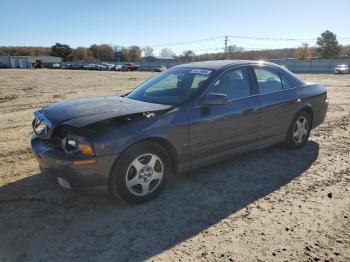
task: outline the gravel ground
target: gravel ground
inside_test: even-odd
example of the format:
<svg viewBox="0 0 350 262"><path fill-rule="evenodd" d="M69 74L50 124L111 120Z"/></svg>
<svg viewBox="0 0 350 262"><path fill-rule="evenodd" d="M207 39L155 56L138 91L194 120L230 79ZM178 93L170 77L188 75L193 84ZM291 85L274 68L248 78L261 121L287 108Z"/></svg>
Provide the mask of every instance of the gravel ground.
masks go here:
<svg viewBox="0 0 350 262"><path fill-rule="evenodd" d="M143 72L103 72L50 70L0 70L0 217L0 261L200 261L350 261L350 75L308 74L300 75L304 80L327 85L330 102L329 110L325 123L312 132L309 143L301 150L291 151L278 146L247 154L196 170L187 175L177 175L172 178L166 190L154 201L138 206L132 206L112 201L102 189L85 190L77 193L63 190L39 175L38 166L31 154L30 144L32 112L46 104L64 99L100 95L120 95L154 74Z"/></svg>

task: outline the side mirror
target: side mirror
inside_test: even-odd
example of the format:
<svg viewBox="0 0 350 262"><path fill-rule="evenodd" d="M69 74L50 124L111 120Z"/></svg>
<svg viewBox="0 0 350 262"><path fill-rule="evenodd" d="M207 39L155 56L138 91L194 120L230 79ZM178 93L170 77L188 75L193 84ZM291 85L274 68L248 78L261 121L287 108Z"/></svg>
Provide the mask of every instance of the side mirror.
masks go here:
<svg viewBox="0 0 350 262"><path fill-rule="evenodd" d="M214 105L224 105L229 103L229 100L226 94L218 93L208 93L207 95L203 97L200 103L201 106Z"/></svg>

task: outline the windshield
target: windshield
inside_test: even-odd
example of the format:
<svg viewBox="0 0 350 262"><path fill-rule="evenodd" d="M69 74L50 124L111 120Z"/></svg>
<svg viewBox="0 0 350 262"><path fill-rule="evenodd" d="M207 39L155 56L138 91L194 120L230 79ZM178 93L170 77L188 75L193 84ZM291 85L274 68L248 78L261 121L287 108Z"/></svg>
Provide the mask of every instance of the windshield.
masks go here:
<svg viewBox="0 0 350 262"><path fill-rule="evenodd" d="M198 90L209 77L212 72L213 71L205 69L183 68L176 68L172 69L169 69L145 82L138 87L127 96L127 98L154 103L172 105L177 105L184 102Z"/></svg>

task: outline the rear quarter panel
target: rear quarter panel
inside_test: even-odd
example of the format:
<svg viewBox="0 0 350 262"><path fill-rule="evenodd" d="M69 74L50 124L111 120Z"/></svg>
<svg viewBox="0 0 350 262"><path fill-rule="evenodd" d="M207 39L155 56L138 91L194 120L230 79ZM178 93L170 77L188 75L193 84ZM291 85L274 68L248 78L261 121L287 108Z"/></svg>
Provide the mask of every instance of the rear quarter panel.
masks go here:
<svg viewBox="0 0 350 262"><path fill-rule="evenodd" d="M301 87L301 89L304 95L305 99L305 103L306 105L311 107L314 113L313 125L311 126L314 128L321 124L324 120L327 112L328 107L327 92L326 88L323 85L319 84L309 83L307 83Z"/></svg>

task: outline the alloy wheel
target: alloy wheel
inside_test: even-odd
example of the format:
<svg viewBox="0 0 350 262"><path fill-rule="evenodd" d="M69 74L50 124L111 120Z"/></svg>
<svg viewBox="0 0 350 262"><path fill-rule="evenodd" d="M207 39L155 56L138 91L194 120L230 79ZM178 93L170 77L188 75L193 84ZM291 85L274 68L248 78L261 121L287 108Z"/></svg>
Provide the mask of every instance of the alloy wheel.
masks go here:
<svg viewBox="0 0 350 262"><path fill-rule="evenodd" d="M308 121L305 117L301 116L296 120L296 121L294 125L293 132L293 138L295 143L300 144L304 142L307 136L309 129L309 125Z"/></svg>
<svg viewBox="0 0 350 262"><path fill-rule="evenodd" d="M152 192L159 186L164 174L164 165L160 157L152 153L140 155L132 161L127 170L126 177L126 184L129 191L133 194L139 196L144 196Z"/></svg>

